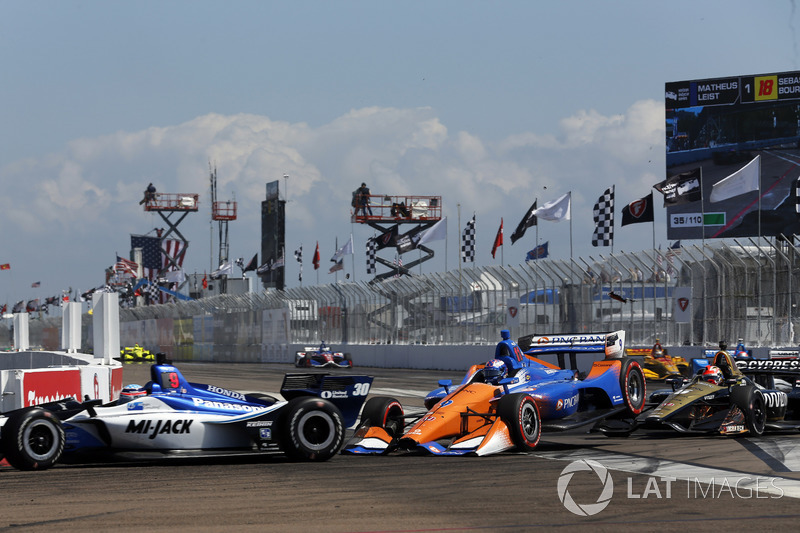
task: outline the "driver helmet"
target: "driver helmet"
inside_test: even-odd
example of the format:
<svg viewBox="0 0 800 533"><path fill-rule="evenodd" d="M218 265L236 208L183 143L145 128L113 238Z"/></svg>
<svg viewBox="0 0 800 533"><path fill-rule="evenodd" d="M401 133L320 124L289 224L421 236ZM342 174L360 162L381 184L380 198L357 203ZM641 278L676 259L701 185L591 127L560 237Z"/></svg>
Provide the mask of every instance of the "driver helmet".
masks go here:
<svg viewBox="0 0 800 533"><path fill-rule="evenodd" d="M487 383L496 384L500 380L507 376L507 368L504 362L498 359L492 359L485 364L484 371L484 378Z"/></svg>
<svg viewBox="0 0 800 533"><path fill-rule="evenodd" d="M717 385L721 385L723 381L723 376L721 370L716 366L711 365L707 366L702 374L702 379L707 382Z"/></svg>
<svg viewBox="0 0 800 533"><path fill-rule="evenodd" d="M659 339L656 339L656 341L651 351L651 356L654 357L662 357L664 354L663 346L661 344Z"/></svg>
<svg viewBox="0 0 800 533"><path fill-rule="evenodd" d="M322 341L319 350L321 352L328 351L329 349L329 348L325 342L326 341Z"/></svg>
<svg viewBox="0 0 800 533"><path fill-rule="evenodd" d="M147 391L143 386L136 384L129 384L124 387L121 392L117 403L121 405L127 403L131 401L147 395Z"/></svg>

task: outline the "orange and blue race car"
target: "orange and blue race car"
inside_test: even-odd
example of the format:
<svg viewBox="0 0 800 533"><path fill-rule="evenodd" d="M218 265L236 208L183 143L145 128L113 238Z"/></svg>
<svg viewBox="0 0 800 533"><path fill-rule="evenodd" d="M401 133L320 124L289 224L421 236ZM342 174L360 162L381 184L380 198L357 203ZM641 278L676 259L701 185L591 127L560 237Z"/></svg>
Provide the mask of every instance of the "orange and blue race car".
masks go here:
<svg viewBox="0 0 800 533"><path fill-rule="evenodd" d="M646 385L640 365L635 360L624 357L624 332L546 336L530 335L519 339L519 344L510 339L509 330L502 330L502 340L495 349L495 358L484 364L471 366L460 385L454 387L450 380L439 381L441 388L430 393L426 399L427 412L419 416L406 416L401 402L389 397L374 397L367 401L361 415L361 424L343 450L347 454L386 454L394 451L425 452L436 455L487 455L509 450L530 451L538 445L542 430L559 431L596 423L610 417L633 417L641 413L645 405ZM605 353L603 360L594 361L587 375L578 371L577 359L579 355ZM557 365L539 358L554 354L558 361ZM568 356L571 368L564 368Z"/></svg>

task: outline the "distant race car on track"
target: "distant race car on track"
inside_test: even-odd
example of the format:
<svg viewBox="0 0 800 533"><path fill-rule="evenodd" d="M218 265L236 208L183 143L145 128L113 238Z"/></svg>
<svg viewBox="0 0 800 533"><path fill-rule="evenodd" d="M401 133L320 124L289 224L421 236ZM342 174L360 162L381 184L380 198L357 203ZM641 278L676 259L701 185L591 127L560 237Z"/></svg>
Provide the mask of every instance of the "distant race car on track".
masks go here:
<svg viewBox="0 0 800 533"><path fill-rule="evenodd" d="M329 346L323 341L319 347L305 347L305 351L296 351L295 366L308 368L311 367L326 367L353 368L353 363L349 353L333 352Z"/></svg>
<svg viewBox="0 0 800 533"><path fill-rule="evenodd" d="M354 436L345 446L343 454L385 454L394 451L412 451L443 455L486 455L508 450L529 451L536 447L543 429L558 431L595 423L609 417L632 417L641 413L645 403L645 381L640 366L635 360L624 357L624 332L573 335L529 336L519 339L526 353L511 339L508 330L502 330L503 339L496 347L495 358L484 365L475 365L470 368L460 385L453 387L449 379L440 381L441 388L430 393L426 399L427 414L407 417L401 403L390 397L372 397L364 406L359 427ZM605 359L593 363L588 375L577 372L577 355L605 352ZM557 354L558 366L538 358L546 354ZM565 356L569 356L571 369L564 369Z"/></svg>
<svg viewBox="0 0 800 533"><path fill-rule="evenodd" d="M0 415L0 460L4 457L14 467L24 470L44 470L59 462L89 462L115 458L144 459L262 453L280 451L295 460L324 461L337 454L344 440L346 428L354 425L372 382L372 376L333 376L326 374L286 374L280 392L283 399L260 393L242 393L211 385L189 383L177 368L159 354L157 363L151 366L151 381L142 387L137 385L125 387L119 400L103 405L97 401L77 402L73 400L53 402L34 407L15 410Z"/></svg>
<svg viewBox="0 0 800 533"><path fill-rule="evenodd" d="M654 381L662 381L668 378L678 376L691 377L691 365L682 357L670 356L657 338L652 348L627 348L625 353L629 356L644 356L642 365L645 378Z"/></svg>

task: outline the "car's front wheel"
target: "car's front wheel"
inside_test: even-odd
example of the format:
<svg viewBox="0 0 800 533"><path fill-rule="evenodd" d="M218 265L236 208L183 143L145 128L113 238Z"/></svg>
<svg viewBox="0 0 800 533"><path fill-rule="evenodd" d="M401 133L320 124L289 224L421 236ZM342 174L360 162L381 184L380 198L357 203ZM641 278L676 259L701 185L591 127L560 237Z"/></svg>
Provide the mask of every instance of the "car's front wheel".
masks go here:
<svg viewBox="0 0 800 533"><path fill-rule="evenodd" d="M503 422L508 426L512 440L518 451L532 451L537 445L541 435L541 421L538 407L533 397L523 393L504 395L498 402L497 412Z"/></svg>

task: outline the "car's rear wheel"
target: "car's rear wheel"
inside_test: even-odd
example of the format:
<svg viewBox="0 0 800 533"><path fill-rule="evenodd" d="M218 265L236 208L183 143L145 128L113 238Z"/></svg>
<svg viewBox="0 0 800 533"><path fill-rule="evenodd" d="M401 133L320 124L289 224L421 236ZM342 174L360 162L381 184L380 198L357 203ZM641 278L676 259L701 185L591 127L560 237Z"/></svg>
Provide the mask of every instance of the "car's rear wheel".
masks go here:
<svg viewBox="0 0 800 533"><path fill-rule="evenodd" d="M286 407L280 423L281 435L279 441L280 449L291 458L297 460L322 461L329 459L338 452L344 440L345 430L342 416L338 408L328 401L313 397L300 397L292 399Z"/></svg>
<svg viewBox="0 0 800 533"><path fill-rule="evenodd" d="M344 359L348 364L348 366L352 368L353 366L352 358L350 353L345 353L344 355Z"/></svg>
<svg viewBox="0 0 800 533"><path fill-rule="evenodd" d="M731 388L730 396L731 402L743 411L745 418L745 423L749 433L754 436L759 436L763 434L766 426L766 403L763 394L753 386L735 386Z"/></svg>
<svg viewBox="0 0 800 533"><path fill-rule="evenodd" d="M497 412L502 421L508 426L512 440L518 451L532 451L538 443L541 436L541 421L538 407L533 398L527 394L522 393L505 395L498 400Z"/></svg>
<svg viewBox="0 0 800 533"><path fill-rule="evenodd" d="M622 365L620 372L620 386L624 402L630 414L635 416L641 413L644 409L646 398L646 383L642 369L638 362L632 359L624 359Z"/></svg>
<svg viewBox="0 0 800 533"><path fill-rule="evenodd" d="M58 460L63 452L65 441L64 431L60 422L53 414L43 408L32 408L12 414L2 429L2 439L1 443L3 454L9 463L14 467L21 470L42 470L52 467Z"/></svg>
<svg viewBox="0 0 800 533"><path fill-rule="evenodd" d="M361 419L362 423L367 423L371 426L384 428L391 437L397 437L403 434L405 422L403 409L401 403L396 399L389 397L373 397L368 400L364 406L361 415Z"/></svg>

